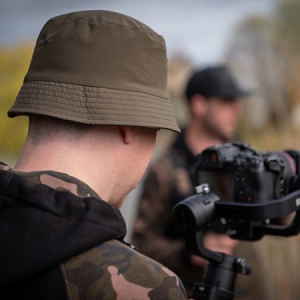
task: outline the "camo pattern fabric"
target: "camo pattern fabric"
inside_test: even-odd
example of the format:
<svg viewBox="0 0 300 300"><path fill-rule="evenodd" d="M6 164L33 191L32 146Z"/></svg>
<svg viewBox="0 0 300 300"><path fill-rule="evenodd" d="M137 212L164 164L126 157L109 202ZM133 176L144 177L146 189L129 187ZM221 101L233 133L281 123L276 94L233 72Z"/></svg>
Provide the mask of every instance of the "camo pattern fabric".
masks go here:
<svg viewBox="0 0 300 300"><path fill-rule="evenodd" d="M151 164L143 185L143 191L140 199L137 217L134 224L133 232L132 243L138 247L142 253L161 263L171 269L180 277L187 288L186 282L194 282L196 277L199 283L203 274L203 269L187 265L182 258L182 253L185 248L185 241L172 220L172 209L175 204L194 193L194 189L184 159L173 149L164 153L164 154Z"/></svg>
<svg viewBox="0 0 300 300"><path fill-rule="evenodd" d="M81 299L90 300L112 300L147 299L151 300L168 299L177 300L187 299L185 290L181 282L177 276L167 268L153 260L141 254L127 245L117 240L111 240L70 259L60 265L69 298L73 300ZM68 175L51 171L32 172L28 173L15 171L5 164L0 163L0 169L14 172L26 178L30 182L36 184L41 183L58 190L68 191L80 197L87 197L91 196L101 198L90 187L77 179Z"/></svg>
<svg viewBox="0 0 300 300"><path fill-rule="evenodd" d="M54 172L55 171L31 172L25 172L15 171L5 164L0 162L0 169L14 172L26 178L30 183L35 184L43 184L58 190L64 191L68 191L75 195L83 198L88 197L93 197L100 198L98 194L89 187L89 186L75 178L66 174Z"/></svg>
<svg viewBox="0 0 300 300"><path fill-rule="evenodd" d="M173 145L170 149L166 150L159 158L151 164L144 182L136 220L134 224L132 243L138 247L142 253L161 263L176 273L182 281L189 296L192 292L193 284L201 281L204 273L204 269L199 267L194 266L189 263L189 253L185 246L185 241L172 219L172 209L175 204L194 193L194 188L191 179L191 175L193 171L189 169L186 156L183 152ZM253 242L240 242L236 248L233 256L245 258L248 265L252 267L252 272L251 276L241 275L237 276L235 291L236 295L234 299L241 300L266 299L266 295L267 287L263 279L266 275L258 253Z"/></svg>
<svg viewBox="0 0 300 300"><path fill-rule="evenodd" d="M103 244L67 261L66 263L62 264L62 269L66 279L68 293L71 299L100 299L98 300L123 299L186 299L185 292L177 276L165 267L139 253L118 241L113 240Z"/></svg>

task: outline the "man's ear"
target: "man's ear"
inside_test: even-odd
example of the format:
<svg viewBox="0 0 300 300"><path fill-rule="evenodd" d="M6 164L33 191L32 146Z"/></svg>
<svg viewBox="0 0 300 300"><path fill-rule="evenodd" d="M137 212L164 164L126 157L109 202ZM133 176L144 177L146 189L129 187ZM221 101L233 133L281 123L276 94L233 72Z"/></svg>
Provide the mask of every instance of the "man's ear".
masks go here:
<svg viewBox="0 0 300 300"><path fill-rule="evenodd" d="M135 126L120 126L120 129L121 135L125 144L130 144L132 142L133 138L136 128Z"/></svg>
<svg viewBox="0 0 300 300"><path fill-rule="evenodd" d="M190 107L192 115L199 117L203 116L206 112L207 103L207 99L201 95L197 94L194 94L190 100Z"/></svg>

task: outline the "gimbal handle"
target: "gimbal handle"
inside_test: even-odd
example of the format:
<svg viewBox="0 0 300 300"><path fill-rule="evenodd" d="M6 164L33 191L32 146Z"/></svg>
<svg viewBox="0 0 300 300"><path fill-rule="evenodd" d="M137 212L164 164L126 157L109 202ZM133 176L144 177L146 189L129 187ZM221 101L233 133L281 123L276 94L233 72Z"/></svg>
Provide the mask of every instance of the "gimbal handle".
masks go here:
<svg viewBox="0 0 300 300"><path fill-rule="evenodd" d="M249 275L251 272L251 268L246 265L244 259L236 258L225 254L212 251L204 247L203 242L203 232L197 232L196 234L187 236L185 239L187 247L191 253L199 255L209 261L207 266L201 283L195 283L192 294L192 298L196 300L204 299L211 300L231 300L234 296L234 288L236 277L238 273Z"/></svg>

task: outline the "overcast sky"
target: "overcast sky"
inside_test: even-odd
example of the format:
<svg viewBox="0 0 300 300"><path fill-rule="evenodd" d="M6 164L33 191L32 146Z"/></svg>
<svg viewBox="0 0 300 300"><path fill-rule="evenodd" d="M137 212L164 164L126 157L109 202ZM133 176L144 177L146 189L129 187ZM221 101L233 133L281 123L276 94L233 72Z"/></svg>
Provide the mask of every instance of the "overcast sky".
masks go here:
<svg viewBox="0 0 300 300"><path fill-rule="evenodd" d="M0 45L9 45L24 40L35 40L40 30L46 21L53 16L73 11L82 10L99 9L110 10L126 14L143 22L163 36L166 41L169 56L178 52L182 52L196 65L215 63L222 61L223 56L234 28L249 14L268 14L273 10L277 0L153 0L149 1L141 0L52 0L48 1L40 0L0 0Z"/></svg>

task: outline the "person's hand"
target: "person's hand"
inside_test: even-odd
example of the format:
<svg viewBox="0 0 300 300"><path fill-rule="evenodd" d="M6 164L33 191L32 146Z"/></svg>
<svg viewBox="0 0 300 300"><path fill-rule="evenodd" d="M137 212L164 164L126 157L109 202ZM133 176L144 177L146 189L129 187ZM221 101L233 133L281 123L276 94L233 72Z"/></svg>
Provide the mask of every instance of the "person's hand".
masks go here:
<svg viewBox="0 0 300 300"><path fill-rule="evenodd" d="M229 236L225 235L218 234L213 232L206 232L203 238L203 241L204 247L210 250L215 252L219 252L230 255L232 254L235 247L238 243L238 241L230 238ZM203 267L205 267L207 263L207 260L197 255L191 255L190 259L192 264L196 266Z"/></svg>

